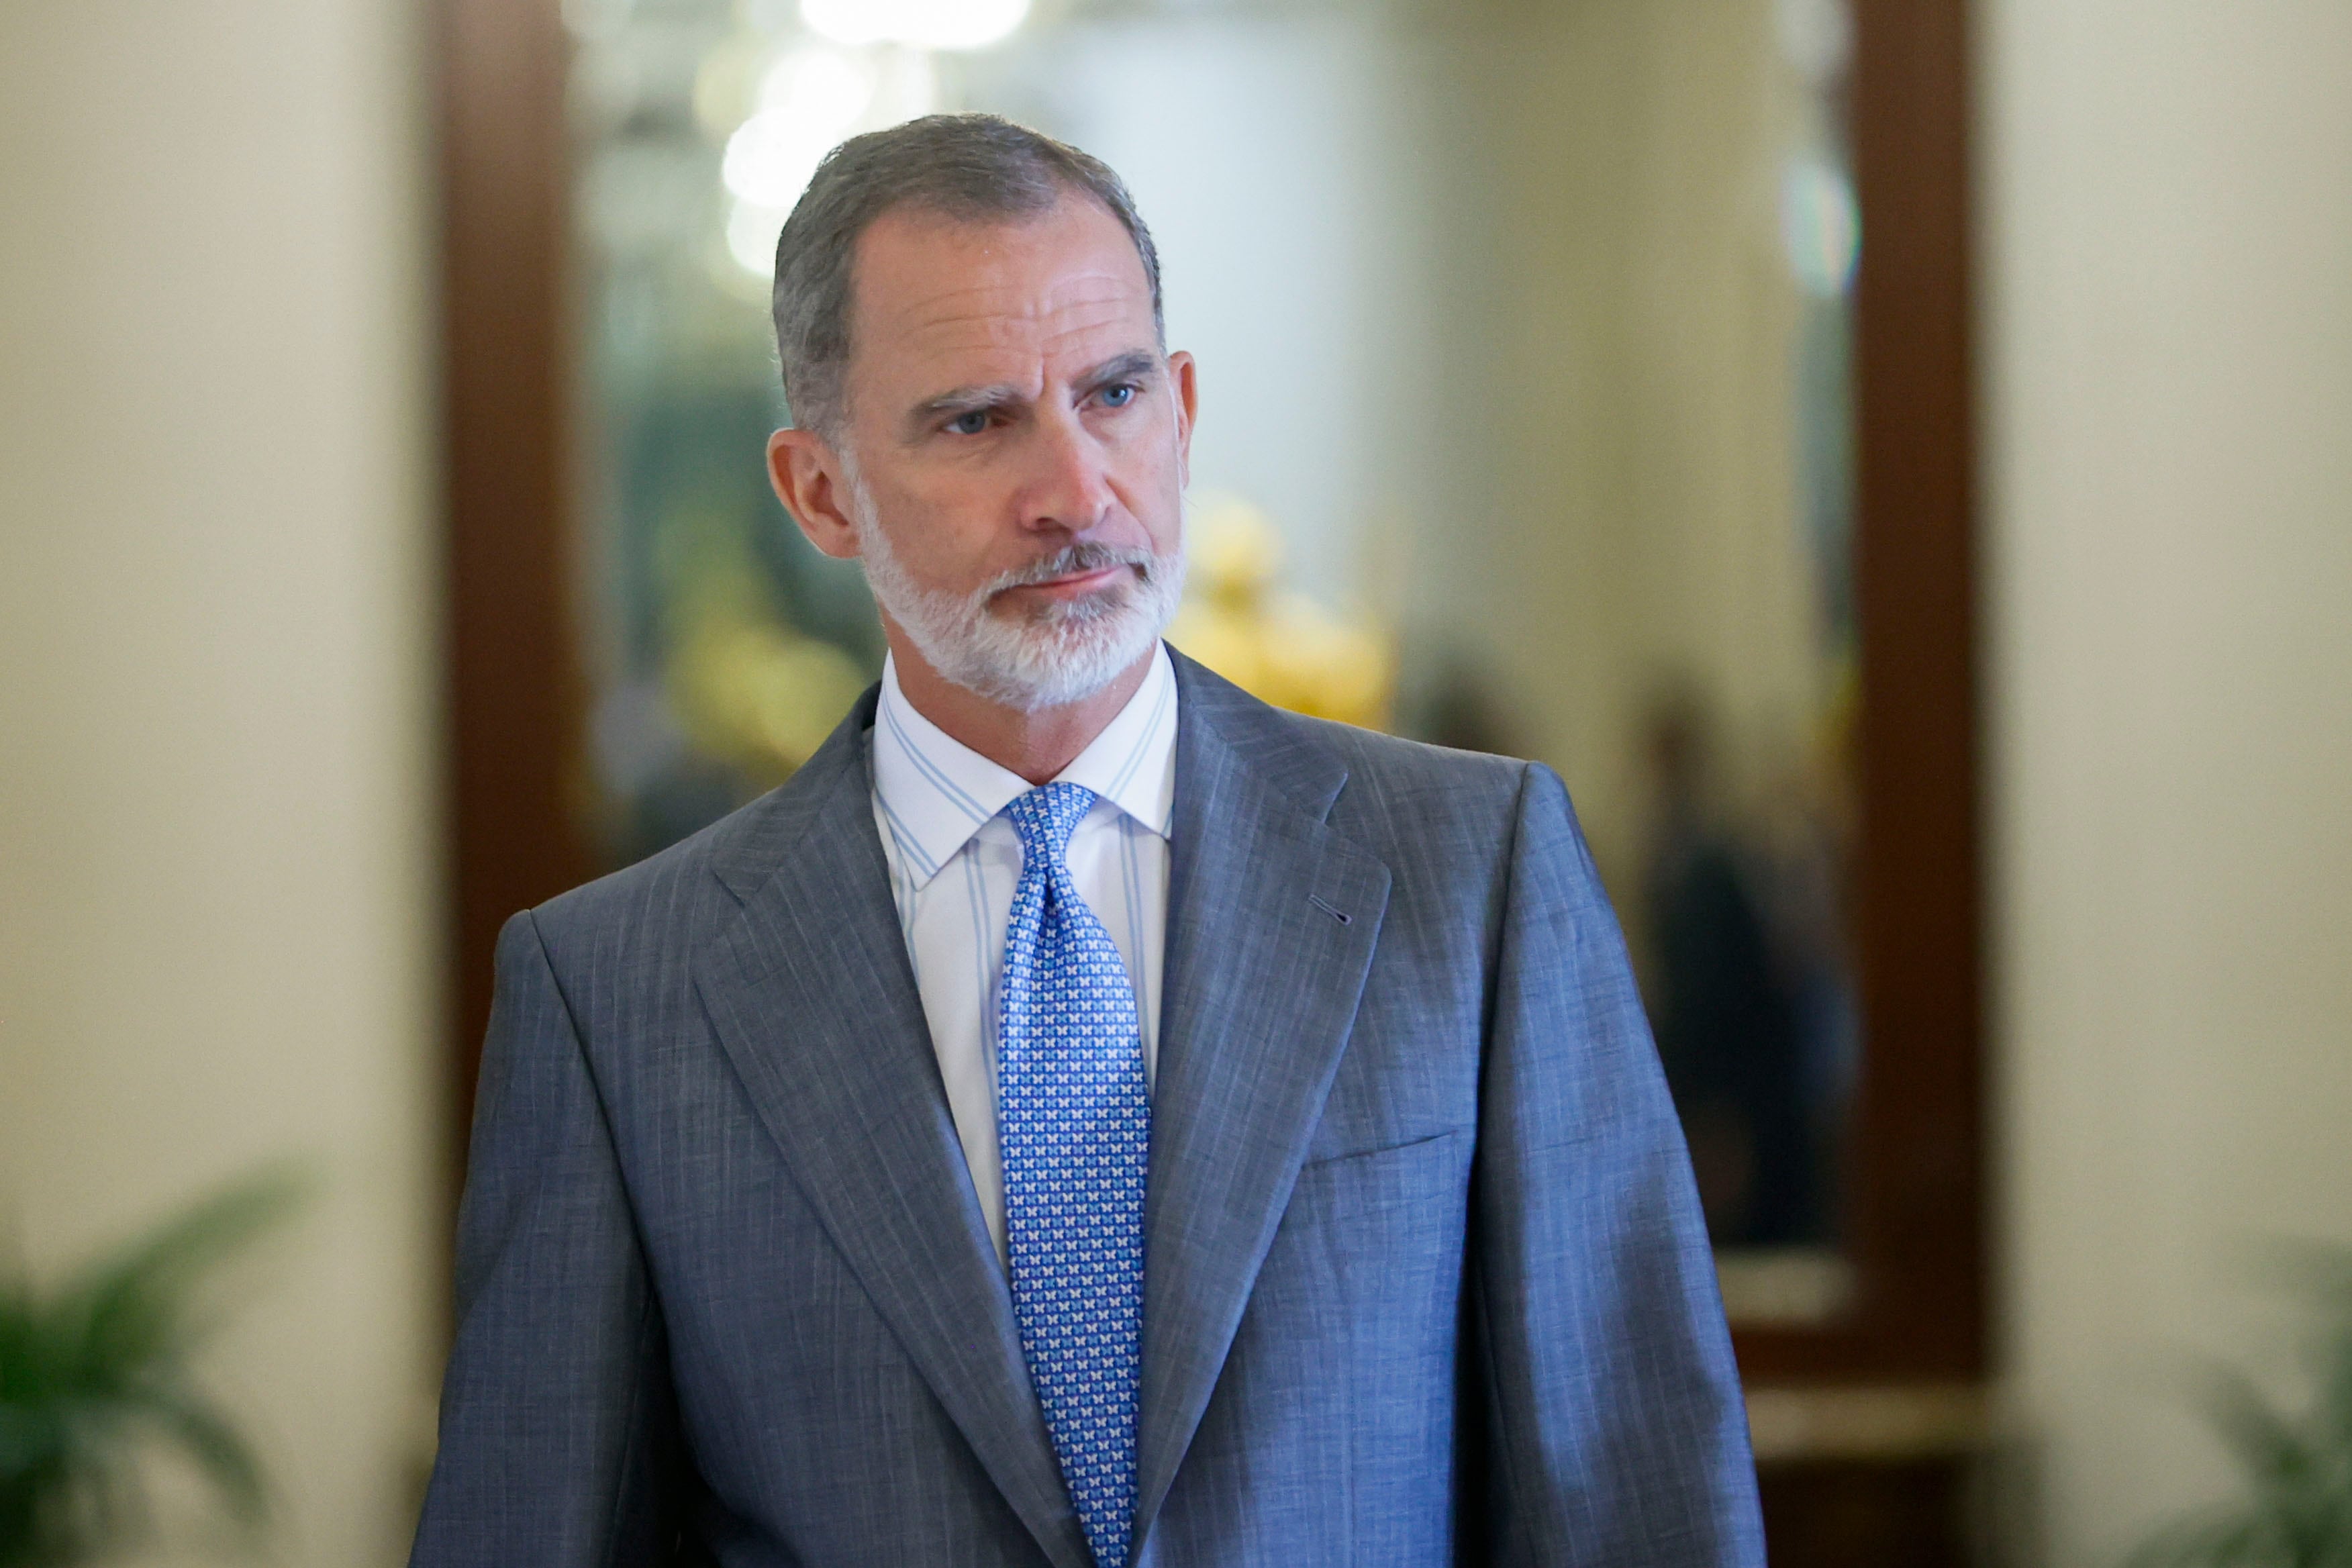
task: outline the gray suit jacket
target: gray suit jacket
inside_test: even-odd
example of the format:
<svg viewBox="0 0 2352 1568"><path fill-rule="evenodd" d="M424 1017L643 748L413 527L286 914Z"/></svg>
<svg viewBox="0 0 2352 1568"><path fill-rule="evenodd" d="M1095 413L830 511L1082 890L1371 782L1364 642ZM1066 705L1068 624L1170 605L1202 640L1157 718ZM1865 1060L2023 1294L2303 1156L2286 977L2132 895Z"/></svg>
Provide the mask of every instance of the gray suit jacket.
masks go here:
<svg viewBox="0 0 2352 1568"><path fill-rule="evenodd" d="M1152 1568L1475 1563L1748 1568L1763 1557L1740 1395L1683 1148L1614 922L1557 775L1539 766L1442 751L1276 711L1182 658L1164 1015L1151 1128L1137 1542ZM872 692L790 784L670 851L514 918L504 931L458 1237L457 1334L442 1401L441 1445L412 1561L421 1568L647 1563L1087 1565L1091 1560L1025 1373L1007 1290L961 1154L886 879L865 759Z"/></svg>

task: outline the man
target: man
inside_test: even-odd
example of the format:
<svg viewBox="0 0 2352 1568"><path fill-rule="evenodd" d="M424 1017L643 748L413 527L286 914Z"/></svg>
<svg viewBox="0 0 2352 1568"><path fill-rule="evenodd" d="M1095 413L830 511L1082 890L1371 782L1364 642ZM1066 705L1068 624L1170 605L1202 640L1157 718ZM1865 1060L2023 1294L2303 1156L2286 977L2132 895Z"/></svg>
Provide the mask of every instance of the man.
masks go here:
<svg viewBox="0 0 2352 1568"><path fill-rule="evenodd" d="M1685 1160L1613 922L1557 777L1542 767L1423 747L1272 710L1159 644L1181 582L1181 510L1197 387L1192 358L1163 348L1156 256L1124 188L1094 159L997 119L939 116L848 142L821 169L780 239L774 314L794 422L769 450L777 493L819 550L864 561L891 649L887 675L789 784L681 846L510 921L504 933L459 1237L458 1323L416 1564L1034 1564L1580 1563L1669 1567L1761 1563L1744 1415Z"/></svg>

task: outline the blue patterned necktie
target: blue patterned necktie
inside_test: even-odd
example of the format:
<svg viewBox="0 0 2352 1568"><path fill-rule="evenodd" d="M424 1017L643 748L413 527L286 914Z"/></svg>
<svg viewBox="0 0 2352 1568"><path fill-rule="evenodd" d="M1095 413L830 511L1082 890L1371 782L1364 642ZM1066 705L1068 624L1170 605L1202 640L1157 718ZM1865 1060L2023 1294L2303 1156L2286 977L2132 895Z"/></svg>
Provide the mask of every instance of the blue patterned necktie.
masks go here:
<svg viewBox="0 0 2352 1568"><path fill-rule="evenodd" d="M1099 1568L1127 1568L1135 1502L1144 1247L1143 1217L1150 1121L1135 998L1117 946L1077 893L1065 856L1073 831L1096 797L1076 784L1050 784L1017 797L1004 809L1021 840L1024 859L1008 923L1001 995L998 1094L1012 1289L1022 1346L1072 1499Z"/></svg>

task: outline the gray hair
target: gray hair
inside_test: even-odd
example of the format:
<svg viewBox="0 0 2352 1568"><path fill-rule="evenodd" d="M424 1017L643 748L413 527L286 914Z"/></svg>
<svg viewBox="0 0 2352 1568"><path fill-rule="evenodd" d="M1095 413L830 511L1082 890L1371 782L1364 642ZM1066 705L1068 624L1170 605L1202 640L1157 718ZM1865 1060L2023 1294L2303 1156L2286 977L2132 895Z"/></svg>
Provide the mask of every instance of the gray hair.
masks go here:
<svg viewBox="0 0 2352 1568"><path fill-rule="evenodd" d="M1094 198L1119 221L1136 245L1150 290L1155 331L1165 348L1159 263L1152 239L1123 183L1109 167L1086 153L1003 118L985 114L936 114L851 138L828 153L781 230L771 304L783 383L794 424L835 439L845 413L855 249L863 232L887 211L909 205L967 223L1018 221L1044 215L1069 193Z"/></svg>

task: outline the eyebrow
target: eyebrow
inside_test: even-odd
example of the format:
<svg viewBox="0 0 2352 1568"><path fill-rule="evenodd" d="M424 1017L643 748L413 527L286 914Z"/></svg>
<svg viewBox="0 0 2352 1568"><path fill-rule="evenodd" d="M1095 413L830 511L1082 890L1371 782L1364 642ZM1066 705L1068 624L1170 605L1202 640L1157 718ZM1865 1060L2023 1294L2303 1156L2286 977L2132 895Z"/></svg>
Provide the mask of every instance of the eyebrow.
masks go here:
<svg viewBox="0 0 2352 1568"><path fill-rule="evenodd" d="M1151 351L1139 349L1128 352L1105 362L1081 379L1080 384L1085 390L1091 392L1113 382L1148 379L1160 370L1160 356Z"/></svg>
<svg viewBox="0 0 2352 1568"><path fill-rule="evenodd" d="M909 428L921 428L939 419L950 419L970 413L1015 405L1024 400L1024 394L1007 384L961 386L922 401L908 411ZM1158 372L1160 359L1152 350L1136 349L1116 355L1084 373L1076 383L1083 393L1090 393L1118 381L1147 379Z"/></svg>

